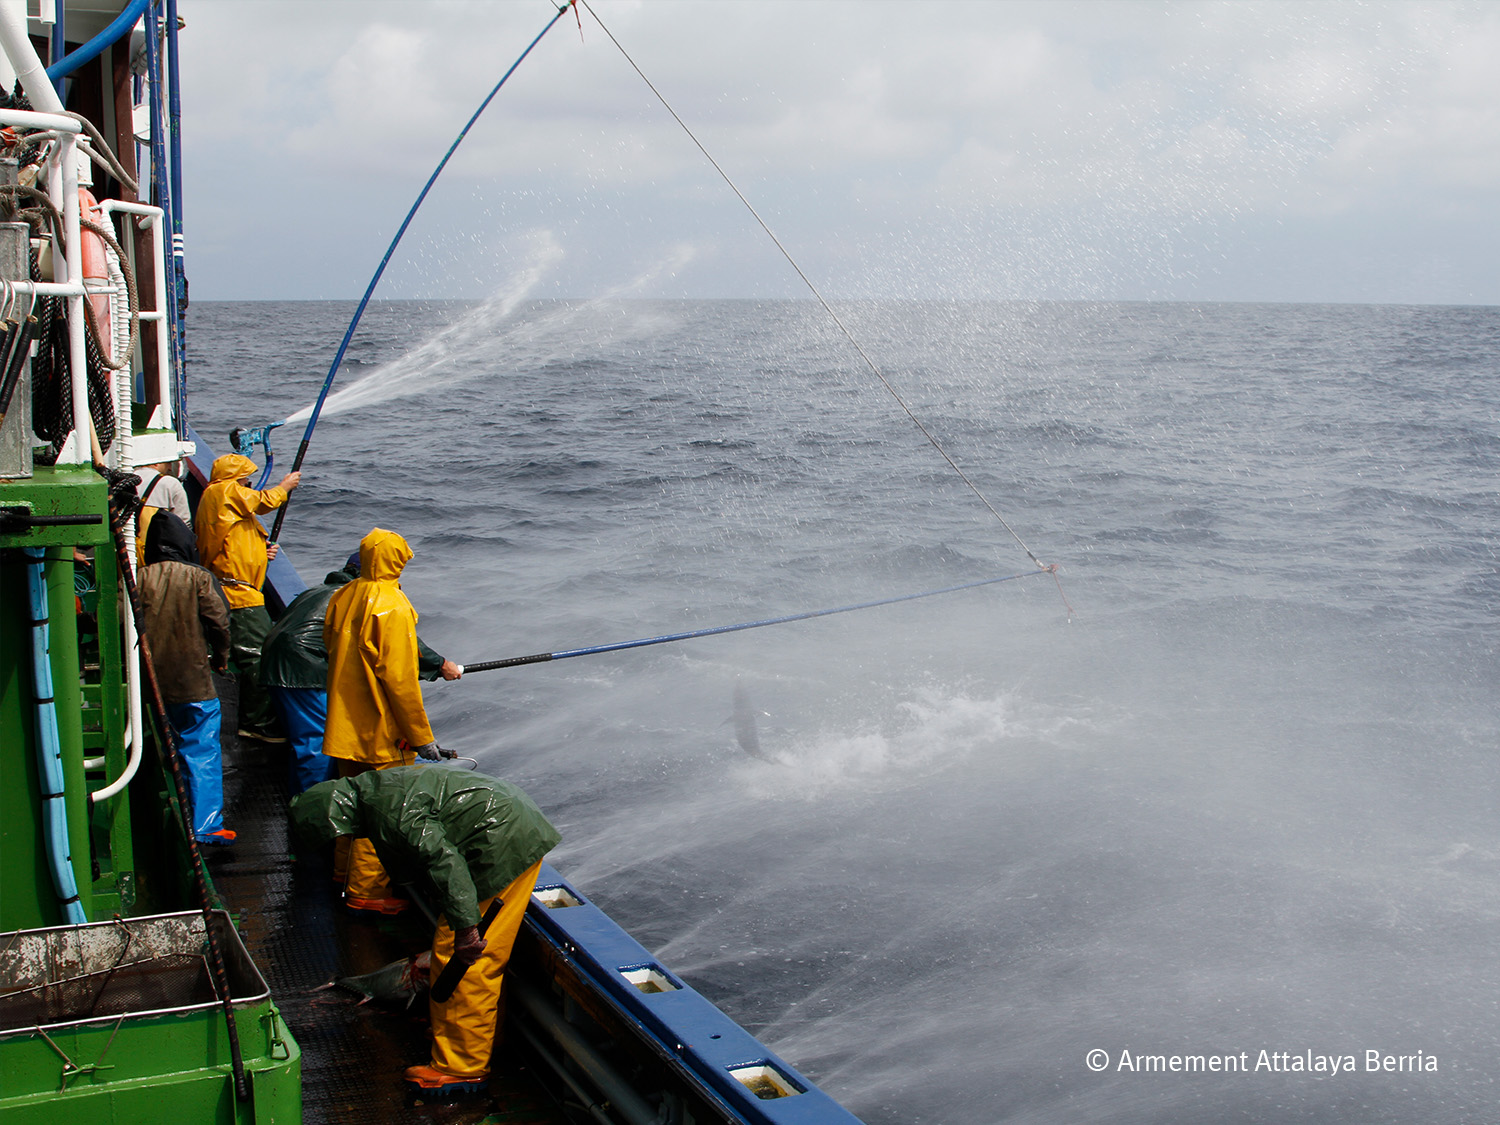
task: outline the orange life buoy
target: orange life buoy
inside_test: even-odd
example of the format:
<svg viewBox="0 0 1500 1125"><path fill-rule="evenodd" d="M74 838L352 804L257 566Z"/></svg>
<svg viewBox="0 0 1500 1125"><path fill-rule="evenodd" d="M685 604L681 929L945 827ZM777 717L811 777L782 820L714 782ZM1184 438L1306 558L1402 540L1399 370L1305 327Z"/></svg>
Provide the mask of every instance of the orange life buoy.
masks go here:
<svg viewBox="0 0 1500 1125"><path fill-rule="evenodd" d="M91 282L109 286L110 280L104 240L97 233L81 227L82 274L86 288L94 289ZM110 316L110 294L96 293L88 298L92 308L94 321L105 356L112 359L114 344ZM98 201L87 188L80 185L78 190L80 219L101 226L105 224Z"/></svg>

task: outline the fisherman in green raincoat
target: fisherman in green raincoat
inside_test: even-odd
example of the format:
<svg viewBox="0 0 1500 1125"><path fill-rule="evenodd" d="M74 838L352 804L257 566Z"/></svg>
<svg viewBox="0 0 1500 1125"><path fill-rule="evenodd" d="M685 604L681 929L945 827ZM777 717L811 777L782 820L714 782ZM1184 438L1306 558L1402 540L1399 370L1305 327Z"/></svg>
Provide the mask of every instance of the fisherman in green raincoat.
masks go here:
<svg viewBox="0 0 1500 1125"><path fill-rule="evenodd" d="M503 780L452 768L409 766L373 771L316 784L291 802L291 824L297 839L307 845L323 845L342 835L368 838L394 883L413 883L427 890L444 917L434 938L430 974L435 981L450 957L472 965L448 1001L430 1003L433 1040L430 1066L412 1066L404 1073L407 1081L427 1093L479 1091L488 1079L495 1037L500 1020L503 972L546 852L561 839L558 833L523 790ZM485 936L477 931L482 915L497 896L503 904Z"/></svg>

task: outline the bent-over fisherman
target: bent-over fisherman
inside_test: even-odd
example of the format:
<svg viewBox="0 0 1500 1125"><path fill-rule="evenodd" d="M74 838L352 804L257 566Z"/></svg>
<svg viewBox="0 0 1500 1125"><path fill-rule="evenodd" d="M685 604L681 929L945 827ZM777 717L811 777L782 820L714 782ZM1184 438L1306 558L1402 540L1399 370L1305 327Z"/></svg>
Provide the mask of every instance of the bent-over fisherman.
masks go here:
<svg viewBox="0 0 1500 1125"><path fill-rule="evenodd" d="M433 1044L429 1064L407 1068L405 1081L423 1092L443 1094L478 1092L490 1075L493 1049L502 1023L503 973L545 855L561 836L519 786L486 775L448 768L411 766L372 771L317 784L291 802L291 822L296 838L311 847L345 836L364 835L394 879L427 889L442 917L433 941L430 973L436 982L450 958L470 966L446 1002L429 999ZM483 935L479 923L497 897L501 905Z"/></svg>

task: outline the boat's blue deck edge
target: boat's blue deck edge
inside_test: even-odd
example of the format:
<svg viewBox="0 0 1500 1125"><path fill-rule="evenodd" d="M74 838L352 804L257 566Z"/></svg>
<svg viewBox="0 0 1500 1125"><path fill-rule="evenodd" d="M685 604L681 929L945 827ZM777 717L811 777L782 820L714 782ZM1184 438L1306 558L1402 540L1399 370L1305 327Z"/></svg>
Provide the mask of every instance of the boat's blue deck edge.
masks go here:
<svg viewBox="0 0 1500 1125"><path fill-rule="evenodd" d="M580 905L548 907L533 898L527 921L585 975L599 995L695 1082L734 1115L755 1125L802 1125L806 1123L858 1123L858 1119L671 971L550 865L544 863L537 884L538 892L562 888ZM791 1096L763 1099L757 1097L730 1072L745 1066L770 1066L801 1091ZM675 985L675 990L649 993L641 991L621 974L651 968Z"/></svg>

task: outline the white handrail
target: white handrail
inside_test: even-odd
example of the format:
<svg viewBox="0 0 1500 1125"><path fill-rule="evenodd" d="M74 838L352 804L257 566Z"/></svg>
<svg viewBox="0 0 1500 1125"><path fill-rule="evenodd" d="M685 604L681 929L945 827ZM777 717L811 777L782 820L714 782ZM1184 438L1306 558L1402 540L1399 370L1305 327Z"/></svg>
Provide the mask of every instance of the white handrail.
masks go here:
<svg viewBox="0 0 1500 1125"><path fill-rule="evenodd" d="M0 124L7 126L54 131L62 133L79 134L84 128L81 122L73 118L56 113L45 113L12 109L0 109Z"/></svg>
<svg viewBox="0 0 1500 1125"><path fill-rule="evenodd" d="M111 199L101 202L101 212L107 217L116 212L146 217L153 235L153 271L154 289L153 312L139 312L139 320L143 322L158 322L155 334L157 363L156 368L157 400L167 411L166 423L169 427L176 416L177 405L173 399L170 375L169 340L165 319L168 296L165 264L164 213L162 208L140 203ZM137 276L138 290L141 282Z"/></svg>

